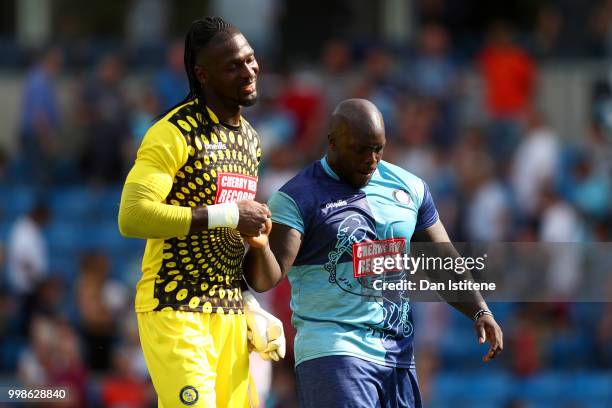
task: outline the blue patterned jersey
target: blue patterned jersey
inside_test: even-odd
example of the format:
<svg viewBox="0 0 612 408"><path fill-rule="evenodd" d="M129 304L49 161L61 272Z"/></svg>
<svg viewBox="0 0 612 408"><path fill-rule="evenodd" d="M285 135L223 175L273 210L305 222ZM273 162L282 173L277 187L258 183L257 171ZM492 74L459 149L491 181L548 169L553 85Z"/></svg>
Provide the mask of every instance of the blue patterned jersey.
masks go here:
<svg viewBox="0 0 612 408"><path fill-rule="evenodd" d="M381 161L368 184L364 187L357 189L340 180L324 158L305 168L272 196L269 202L273 221L293 228L303 233L303 240L294 264L288 274L292 289L291 295L292 322L297 331L295 343L296 364L314 358L331 355L348 355L390 366L410 368L414 366L412 313L408 299L402 295L391 298L374 298L364 287L368 285L368 268L362 268L365 263L363 255L373 250L358 246L372 244L379 248L408 254L410 240L414 232L429 227L437 221L438 216L427 186L421 179L390 163ZM393 246L398 242L406 243L401 246Z"/></svg>

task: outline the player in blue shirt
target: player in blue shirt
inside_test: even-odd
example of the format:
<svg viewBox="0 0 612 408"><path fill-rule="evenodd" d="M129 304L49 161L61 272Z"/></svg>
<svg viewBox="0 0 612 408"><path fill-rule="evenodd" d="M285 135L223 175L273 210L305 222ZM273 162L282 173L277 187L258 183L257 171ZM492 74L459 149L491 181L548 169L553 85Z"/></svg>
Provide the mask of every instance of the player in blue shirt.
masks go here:
<svg viewBox="0 0 612 408"><path fill-rule="evenodd" d="M391 256L408 253L411 239L449 243L449 238L440 220L427 186L421 179L390 163L381 160L386 141L382 116L371 102L361 99L349 99L339 104L333 113L327 155L305 168L271 197L269 204L274 225L267 246L250 252L243 262L249 283L257 290L268 290L288 274L292 289L291 306L293 312L292 323L296 327L295 356L299 398L301 407L421 407L414 361L412 313L408 299L401 294L392 299L373 298L367 270L362 268L372 251ZM484 361L495 357L503 348L502 332L479 293L473 292L469 302L448 302L471 318L475 318L475 327L480 343L487 341L491 344ZM448 256L457 256L450 244Z"/></svg>

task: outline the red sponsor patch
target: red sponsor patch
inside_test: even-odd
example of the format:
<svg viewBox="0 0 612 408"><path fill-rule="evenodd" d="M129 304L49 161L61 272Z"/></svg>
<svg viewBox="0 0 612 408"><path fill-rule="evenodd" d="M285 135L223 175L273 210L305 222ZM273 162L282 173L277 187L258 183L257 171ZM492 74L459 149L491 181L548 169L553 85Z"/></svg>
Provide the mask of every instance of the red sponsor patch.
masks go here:
<svg viewBox="0 0 612 408"><path fill-rule="evenodd" d="M258 178L241 174L231 173L219 173L217 179L217 192L215 200L215 204L224 203L235 202L243 200L252 200L255 198L257 187L257 179Z"/></svg>
<svg viewBox="0 0 612 408"><path fill-rule="evenodd" d="M394 238L390 239L370 241L353 244L353 259L354 277L359 278L377 274L374 270L374 263L376 258L382 258L375 262L380 262L379 267L384 268L384 273L395 272L400 272L402 269L390 268L385 267L384 260L390 258L395 259L395 255L403 256L406 246L406 238Z"/></svg>

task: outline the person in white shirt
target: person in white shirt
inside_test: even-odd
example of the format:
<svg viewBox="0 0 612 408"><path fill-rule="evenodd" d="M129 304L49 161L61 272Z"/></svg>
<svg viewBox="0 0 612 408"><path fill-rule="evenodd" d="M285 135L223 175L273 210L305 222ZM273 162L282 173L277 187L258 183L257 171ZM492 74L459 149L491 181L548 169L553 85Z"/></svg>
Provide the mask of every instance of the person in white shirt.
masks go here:
<svg viewBox="0 0 612 408"><path fill-rule="evenodd" d="M523 215L527 217L534 217L542 203L539 203L540 193L549 183L553 182L558 170L560 154L559 136L555 131L546 125L539 114L533 113L530 118L529 127L514 156L511 172L511 183L517 197L517 202Z"/></svg>
<svg viewBox="0 0 612 408"><path fill-rule="evenodd" d="M7 281L8 287L12 294L18 296L28 296L35 290L36 286L48 273L48 256L47 245L41 229L49 219L49 211L45 203L37 203L28 214L17 219L10 232L7 247Z"/></svg>

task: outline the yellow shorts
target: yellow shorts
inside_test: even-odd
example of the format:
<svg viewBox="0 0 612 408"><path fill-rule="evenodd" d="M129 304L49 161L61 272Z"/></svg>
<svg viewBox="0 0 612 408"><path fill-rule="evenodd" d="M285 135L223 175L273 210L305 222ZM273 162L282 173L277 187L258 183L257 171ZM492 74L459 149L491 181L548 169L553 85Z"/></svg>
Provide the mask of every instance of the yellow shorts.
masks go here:
<svg viewBox="0 0 612 408"><path fill-rule="evenodd" d="M250 381L247 342L247 327L244 315L233 315L198 313L177 311L137 312L138 325L141 344L148 369L158 396L158 406L164 408L183 407L220 407L243 408L257 405L249 396ZM256 394L252 394L252 399L256 401Z"/></svg>

